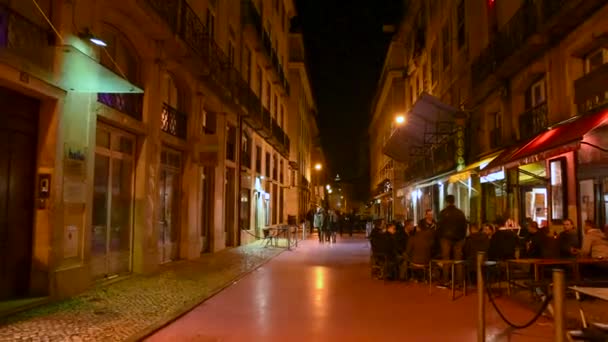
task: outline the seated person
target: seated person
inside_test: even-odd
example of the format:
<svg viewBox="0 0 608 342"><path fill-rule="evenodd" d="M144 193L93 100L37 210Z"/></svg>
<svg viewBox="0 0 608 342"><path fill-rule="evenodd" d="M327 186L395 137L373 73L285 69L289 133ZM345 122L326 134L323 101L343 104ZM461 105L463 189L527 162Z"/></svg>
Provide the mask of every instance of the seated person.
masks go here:
<svg viewBox="0 0 608 342"><path fill-rule="evenodd" d="M596 258L608 258L608 236L604 232L599 229L595 227L594 222L586 219L584 229L583 245L580 253L582 256Z"/></svg>
<svg viewBox="0 0 608 342"><path fill-rule="evenodd" d="M577 232L575 228L571 219L568 218L563 221L563 231L559 235L558 240L559 242L560 256L565 258L572 257L578 255L580 246Z"/></svg>
<svg viewBox="0 0 608 342"><path fill-rule="evenodd" d="M498 219L496 223L499 228L495 232L490 240L490 244L488 254L488 259L498 261L500 260L515 259L515 249L518 247L519 239L516 233L511 229L504 226L504 219Z"/></svg>
<svg viewBox="0 0 608 342"><path fill-rule="evenodd" d="M433 229L424 229L417 232L408 239L406 251L407 260L412 264L426 266L428 265L431 259L435 240L435 235ZM407 271L407 262L402 264L401 273L406 275Z"/></svg>
<svg viewBox="0 0 608 342"><path fill-rule="evenodd" d="M523 254L525 258L530 258L534 259L543 257L543 248L546 243L547 235L540 231L539 227L537 222L533 221L528 223L527 230L527 237L525 241L525 250Z"/></svg>
<svg viewBox="0 0 608 342"><path fill-rule="evenodd" d="M495 229L493 225L489 223L486 223L483 225L482 232L487 235L488 239L490 239L493 235L495 231Z"/></svg>
<svg viewBox="0 0 608 342"><path fill-rule="evenodd" d="M474 266L476 261L478 251L479 252L488 252L489 248L490 240L488 236L480 230L478 224L472 224L470 227L470 235L465 239L464 252L465 258Z"/></svg>
<svg viewBox="0 0 608 342"><path fill-rule="evenodd" d="M400 255L403 255L407 246L407 242L410 236L413 234L414 228L411 220L407 220L402 228L397 230L395 237L397 253Z"/></svg>

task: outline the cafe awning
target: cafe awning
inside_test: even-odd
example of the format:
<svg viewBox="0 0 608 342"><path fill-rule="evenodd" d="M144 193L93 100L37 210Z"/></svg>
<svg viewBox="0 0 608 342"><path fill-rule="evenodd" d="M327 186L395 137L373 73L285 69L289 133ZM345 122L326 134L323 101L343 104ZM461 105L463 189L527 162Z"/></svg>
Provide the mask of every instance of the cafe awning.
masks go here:
<svg viewBox="0 0 608 342"><path fill-rule="evenodd" d="M482 169L488 165L502 153L502 151L498 151L491 154L485 157L474 163L468 165L463 169L459 172L449 177L448 180L449 183L454 183L459 181L463 181L469 178L472 174L476 173L481 169Z"/></svg>
<svg viewBox="0 0 608 342"><path fill-rule="evenodd" d="M407 115L404 123L396 127L385 143L382 150L384 154L400 162L405 162L414 154L419 154L420 151L441 140L442 137L452 134L451 125L453 121L453 115L460 110L442 102L437 98L425 92L423 92L418 98Z"/></svg>
<svg viewBox="0 0 608 342"><path fill-rule="evenodd" d="M509 167L522 165L531 163L546 159L566 152L578 149L580 145L580 141L584 135L598 127L608 123L608 110L589 115L584 115L573 118L552 127L533 138L521 144L508 148L491 163L481 171L482 175L487 175L503 167Z"/></svg>
<svg viewBox="0 0 608 342"><path fill-rule="evenodd" d="M143 89L133 84L126 79L107 68L77 48L72 45L58 45L60 46L26 47L0 47L0 61L66 91L85 93L143 93Z"/></svg>

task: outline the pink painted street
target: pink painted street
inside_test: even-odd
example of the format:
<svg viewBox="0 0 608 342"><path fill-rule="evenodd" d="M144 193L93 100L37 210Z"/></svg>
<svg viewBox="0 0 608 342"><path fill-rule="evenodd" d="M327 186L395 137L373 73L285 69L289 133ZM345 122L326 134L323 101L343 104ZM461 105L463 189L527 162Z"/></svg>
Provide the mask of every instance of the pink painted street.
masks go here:
<svg viewBox="0 0 608 342"><path fill-rule="evenodd" d="M409 282L391 282L375 279L370 276L369 260L370 250L368 241L361 237L339 238L336 244L319 244L314 238L301 242L298 248L284 252L147 339L151 342L164 341L476 341L477 295L472 286L467 296L451 301L451 291L433 286L431 295L424 284ZM553 341L553 326L550 320L542 318L529 328L516 331L509 330L488 302L486 309L486 341ZM506 299L498 299L498 304L509 319L517 323L528 321L534 313Z"/></svg>

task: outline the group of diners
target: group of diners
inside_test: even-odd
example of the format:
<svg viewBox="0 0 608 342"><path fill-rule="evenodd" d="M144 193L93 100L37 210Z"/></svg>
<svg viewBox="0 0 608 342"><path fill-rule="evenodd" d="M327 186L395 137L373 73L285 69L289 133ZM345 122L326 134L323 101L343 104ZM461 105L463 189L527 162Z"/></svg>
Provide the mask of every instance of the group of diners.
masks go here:
<svg viewBox="0 0 608 342"><path fill-rule="evenodd" d="M597 228L592 221L585 221L581 243L578 232L571 219L563 220L563 230L558 234L545 227L539 227L538 222L528 219L523 228L513 228L507 225L509 220L500 218L493 224L487 223L480 226L476 224L468 224L459 210L453 206L453 199L448 196L446 209L442 210L436 222L432 210L426 210L424 218L416 225L410 220L398 220L388 223L381 219L374 221L374 227L369 235L372 251L372 262L385 262L383 275L386 280L404 280L409 278L408 267L412 265L424 266L429 264L431 260L467 260L469 271L474 270L475 259L478 252L486 252L487 260L500 261L523 258L542 259L574 258L579 257L601 259L608 259L608 225L602 229ZM440 285L447 286L450 274L448 266L444 264ZM460 281L461 271L457 270L456 276ZM600 269L601 274L607 272Z"/></svg>

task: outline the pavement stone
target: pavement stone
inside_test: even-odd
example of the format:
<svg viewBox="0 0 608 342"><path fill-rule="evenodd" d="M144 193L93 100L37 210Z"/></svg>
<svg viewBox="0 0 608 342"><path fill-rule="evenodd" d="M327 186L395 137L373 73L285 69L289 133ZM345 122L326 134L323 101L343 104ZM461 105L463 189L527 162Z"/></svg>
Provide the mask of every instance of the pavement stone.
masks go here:
<svg viewBox="0 0 608 342"><path fill-rule="evenodd" d="M116 341L136 339L145 331L164 324L212 295L284 250L280 248L264 247L261 240L244 246L228 249L193 260L181 261L161 266L160 272L150 275L135 275L110 285L94 287L79 295L69 299L37 307L0 320L0 341L43 341L47 342Z"/></svg>

